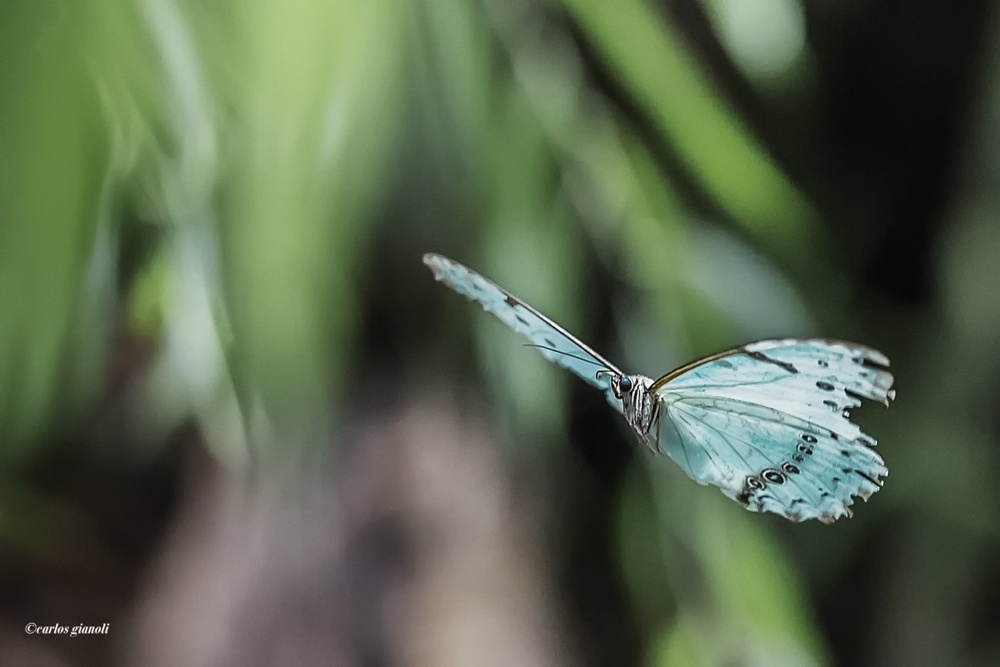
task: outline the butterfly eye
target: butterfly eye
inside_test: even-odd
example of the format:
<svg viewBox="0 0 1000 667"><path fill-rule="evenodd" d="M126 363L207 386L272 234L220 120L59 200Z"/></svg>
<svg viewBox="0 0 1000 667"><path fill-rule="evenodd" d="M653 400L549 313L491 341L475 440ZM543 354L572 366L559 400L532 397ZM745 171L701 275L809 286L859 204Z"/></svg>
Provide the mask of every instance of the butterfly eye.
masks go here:
<svg viewBox="0 0 1000 667"><path fill-rule="evenodd" d="M632 388L632 381L627 376L623 376L619 381L619 387L621 392L625 393L629 393Z"/></svg>

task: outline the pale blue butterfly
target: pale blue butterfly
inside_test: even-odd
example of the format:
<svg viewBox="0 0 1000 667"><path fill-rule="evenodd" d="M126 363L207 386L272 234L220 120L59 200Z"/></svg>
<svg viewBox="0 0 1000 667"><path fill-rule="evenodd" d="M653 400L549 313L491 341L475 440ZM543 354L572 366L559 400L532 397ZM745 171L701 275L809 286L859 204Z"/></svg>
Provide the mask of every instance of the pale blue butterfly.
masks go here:
<svg viewBox="0 0 1000 667"><path fill-rule="evenodd" d="M775 512L795 521L817 518L827 524L850 514L854 496L866 499L879 490L888 471L875 449L876 442L850 420L850 410L867 398L887 404L895 397L888 359L875 349L849 342L819 339L790 339L759 341L693 362L654 380L642 375L627 375L547 317L478 273L441 255L428 254L422 259L439 281L479 303L515 331L526 337L547 359L567 369L604 392L610 404L622 414L638 439L657 453L666 453L695 481L716 486L750 510Z"/></svg>

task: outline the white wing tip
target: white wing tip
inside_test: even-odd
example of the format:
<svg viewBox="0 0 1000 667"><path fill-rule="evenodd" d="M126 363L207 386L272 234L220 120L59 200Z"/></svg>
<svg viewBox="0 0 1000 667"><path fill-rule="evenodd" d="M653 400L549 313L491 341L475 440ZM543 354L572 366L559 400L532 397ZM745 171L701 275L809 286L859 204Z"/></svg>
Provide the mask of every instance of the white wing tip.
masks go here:
<svg viewBox="0 0 1000 667"><path fill-rule="evenodd" d="M873 348L869 348L865 347L865 359L870 362L886 368L890 367L890 361L888 357L881 352Z"/></svg>
<svg viewBox="0 0 1000 667"><path fill-rule="evenodd" d="M433 269L437 269L443 266L446 258L436 253L424 253L422 260L424 264Z"/></svg>
<svg viewBox="0 0 1000 667"><path fill-rule="evenodd" d="M427 253L423 255L422 261L432 272L437 281L447 281L449 271L456 268L464 268L459 264L442 255L435 253Z"/></svg>

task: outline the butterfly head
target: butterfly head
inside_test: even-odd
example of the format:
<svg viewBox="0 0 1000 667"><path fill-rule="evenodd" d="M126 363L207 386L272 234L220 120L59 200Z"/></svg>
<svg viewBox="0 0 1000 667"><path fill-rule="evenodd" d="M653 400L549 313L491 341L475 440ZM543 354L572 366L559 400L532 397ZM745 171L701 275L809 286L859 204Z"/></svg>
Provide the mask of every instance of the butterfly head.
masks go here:
<svg viewBox="0 0 1000 667"><path fill-rule="evenodd" d="M635 433L640 442L647 442L653 430L658 414L656 398L651 395L649 389L652 383L650 378L640 375L611 374L610 379L611 390L615 397L622 401L622 412Z"/></svg>
<svg viewBox="0 0 1000 667"><path fill-rule="evenodd" d="M652 382L651 379L641 375L629 375L613 373L608 371L602 371L610 376L611 389L615 397L627 403L630 399L633 400L641 394L647 393Z"/></svg>

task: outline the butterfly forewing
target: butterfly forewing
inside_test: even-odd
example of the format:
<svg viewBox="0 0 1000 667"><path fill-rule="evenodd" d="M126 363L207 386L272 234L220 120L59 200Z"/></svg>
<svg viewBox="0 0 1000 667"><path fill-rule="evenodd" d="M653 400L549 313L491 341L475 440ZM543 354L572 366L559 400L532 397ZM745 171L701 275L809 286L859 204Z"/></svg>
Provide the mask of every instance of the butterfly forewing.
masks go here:
<svg viewBox="0 0 1000 667"><path fill-rule="evenodd" d="M611 375L622 375L617 368L560 326L524 302L483 276L459 263L437 254L429 253L423 257L424 263L433 271L435 278L461 294L480 303L485 310L495 315L509 327L529 340L548 360L569 370L584 380L605 392L609 402L621 412L621 401L615 397L611 389Z"/></svg>
<svg viewBox="0 0 1000 667"><path fill-rule="evenodd" d="M829 521L846 514L854 496L868 497L880 487L880 478L888 473L881 458L871 449L876 443L849 420L849 412L864 397L887 403L893 396L887 358L865 346L837 341L792 339L760 342L688 366L659 380L651 387L661 402L659 429L649 437L696 481L717 486L752 510L777 512L795 520L813 518Z"/></svg>

